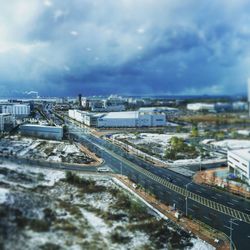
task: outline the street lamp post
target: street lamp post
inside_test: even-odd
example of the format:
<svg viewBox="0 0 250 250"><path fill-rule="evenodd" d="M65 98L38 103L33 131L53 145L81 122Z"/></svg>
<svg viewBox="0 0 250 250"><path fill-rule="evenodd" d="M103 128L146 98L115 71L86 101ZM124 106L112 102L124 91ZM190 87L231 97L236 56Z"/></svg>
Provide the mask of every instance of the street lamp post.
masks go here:
<svg viewBox="0 0 250 250"><path fill-rule="evenodd" d="M192 181L190 182L185 185L186 187L186 218L188 214L188 191L187 193L188 190L187 189L190 184L192 184Z"/></svg>

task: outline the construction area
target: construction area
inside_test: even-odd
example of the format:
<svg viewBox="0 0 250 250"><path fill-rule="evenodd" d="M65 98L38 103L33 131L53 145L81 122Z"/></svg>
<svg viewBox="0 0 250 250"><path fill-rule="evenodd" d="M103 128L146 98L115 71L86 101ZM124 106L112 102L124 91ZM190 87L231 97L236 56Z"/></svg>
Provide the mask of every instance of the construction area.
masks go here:
<svg viewBox="0 0 250 250"><path fill-rule="evenodd" d="M102 160L79 143L55 141L51 140L46 140L17 136L6 137L0 140L0 156L22 158L33 160L46 161L60 163L68 163L75 164L96 166L101 164Z"/></svg>

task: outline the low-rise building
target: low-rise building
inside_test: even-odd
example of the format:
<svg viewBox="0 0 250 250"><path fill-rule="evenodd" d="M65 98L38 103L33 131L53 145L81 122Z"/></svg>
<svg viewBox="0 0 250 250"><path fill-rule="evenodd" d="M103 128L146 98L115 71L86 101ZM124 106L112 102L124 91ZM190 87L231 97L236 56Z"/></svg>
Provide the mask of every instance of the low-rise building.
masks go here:
<svg viewBox="0 0 250 250"><path fill-rule="evenodd" d="M60 126L50 126L34 124L25 124L20 126L20 131L22 135L27 136L32 136L47 139L58 140L62 140L63 136L63 128Z"/></svg>
<svg viewBox="0 0 250 250"><path fill-rule="evenodd" d="M241 178L241 179L246 181L250 186L250 148L246 149L241 149L233 150L229 150L227 156L228 161L228 165L229 171L233 171L235 175L236 175Z"/></svg>
<svg viewBox="0 0 250 250"><path fill-rule="evenodd" d="M149 127L166 126L166 115L161 112L147 111L141 112L143 111L126 111L120 112L98 113L94 113L77 110L69 110L69 117L84 124L88 126L101 127Z"/></svg>
<svg viewBox="0 0 250 250"><path fill-rule="evenodd" d="M1 113L0 116L0 132L8 131L13 128L14 124L14 118L11 114L5 113Z"/></svg>
<svg viewBox="0 0 250 250"><path fill-rule="evenodd" d="M165 126L166 124L166 116L164 113L154 112L147 112L131 111L127 111L125 112L112 112L105 114L98 118L97 122L97 126L100 127L152 127Z"/></svg>
<svg viewBox="0 0 250 250"><path fill-rule="evenodd" d="M187 104L187 109L193 111L206 111L211 112L215 111L215 104L205 103L189 103L191 104Z"/></svg>
<svg viewBox="0 0 250 250"><path fill-rule="evenodd" d="M244 111L248 110L248 103L246 102L242 102L238 101L240 102L233 102L232 105L232 109L235 111Z"/></svg>
<svg viewBox="0 0 250 250"><path fill-rule="evenodd" d="M94 112L113 112L124 111L125 109L125 104L124 106L125 101L122 97L116 96L111 95L111 96L107 98L95 97L88 97L82 98L82 102L81 100L82 106L85 110L86 109L90 110Z"/></svg>

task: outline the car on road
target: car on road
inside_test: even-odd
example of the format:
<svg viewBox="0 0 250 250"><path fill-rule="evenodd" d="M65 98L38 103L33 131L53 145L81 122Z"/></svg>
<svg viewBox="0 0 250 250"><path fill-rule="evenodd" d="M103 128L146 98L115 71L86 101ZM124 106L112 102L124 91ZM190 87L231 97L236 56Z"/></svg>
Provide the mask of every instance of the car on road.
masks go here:
<svg viewBox="0 0 250 250"><path fill-rule="evenodd" d="M167 181L172 182L173 182L173 179L171 177L167 176L166 179Z"/></svg>
<svg viewBox="0 0 250 250"><path fill-rule="evenodd" d="M100 167L96 169L98 170L96 171L101 172L110 172L110 169L106 167Z"/></svg>

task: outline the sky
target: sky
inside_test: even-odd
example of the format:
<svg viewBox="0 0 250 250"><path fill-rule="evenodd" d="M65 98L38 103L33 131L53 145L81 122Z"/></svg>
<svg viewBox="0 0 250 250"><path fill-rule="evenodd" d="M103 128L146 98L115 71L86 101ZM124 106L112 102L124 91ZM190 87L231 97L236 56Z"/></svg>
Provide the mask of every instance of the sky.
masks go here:
<svg viewBox="0 0 250 250"><path fill-rule="evenodd" d="M202 94L213 95L246 93L246 81L250 74L250 0L113 0L0 0L0 96L13 96L28 91L38 91L41 96L72 96L81 93L85 95L119 94L134 95L198 95Z"/></svg>

